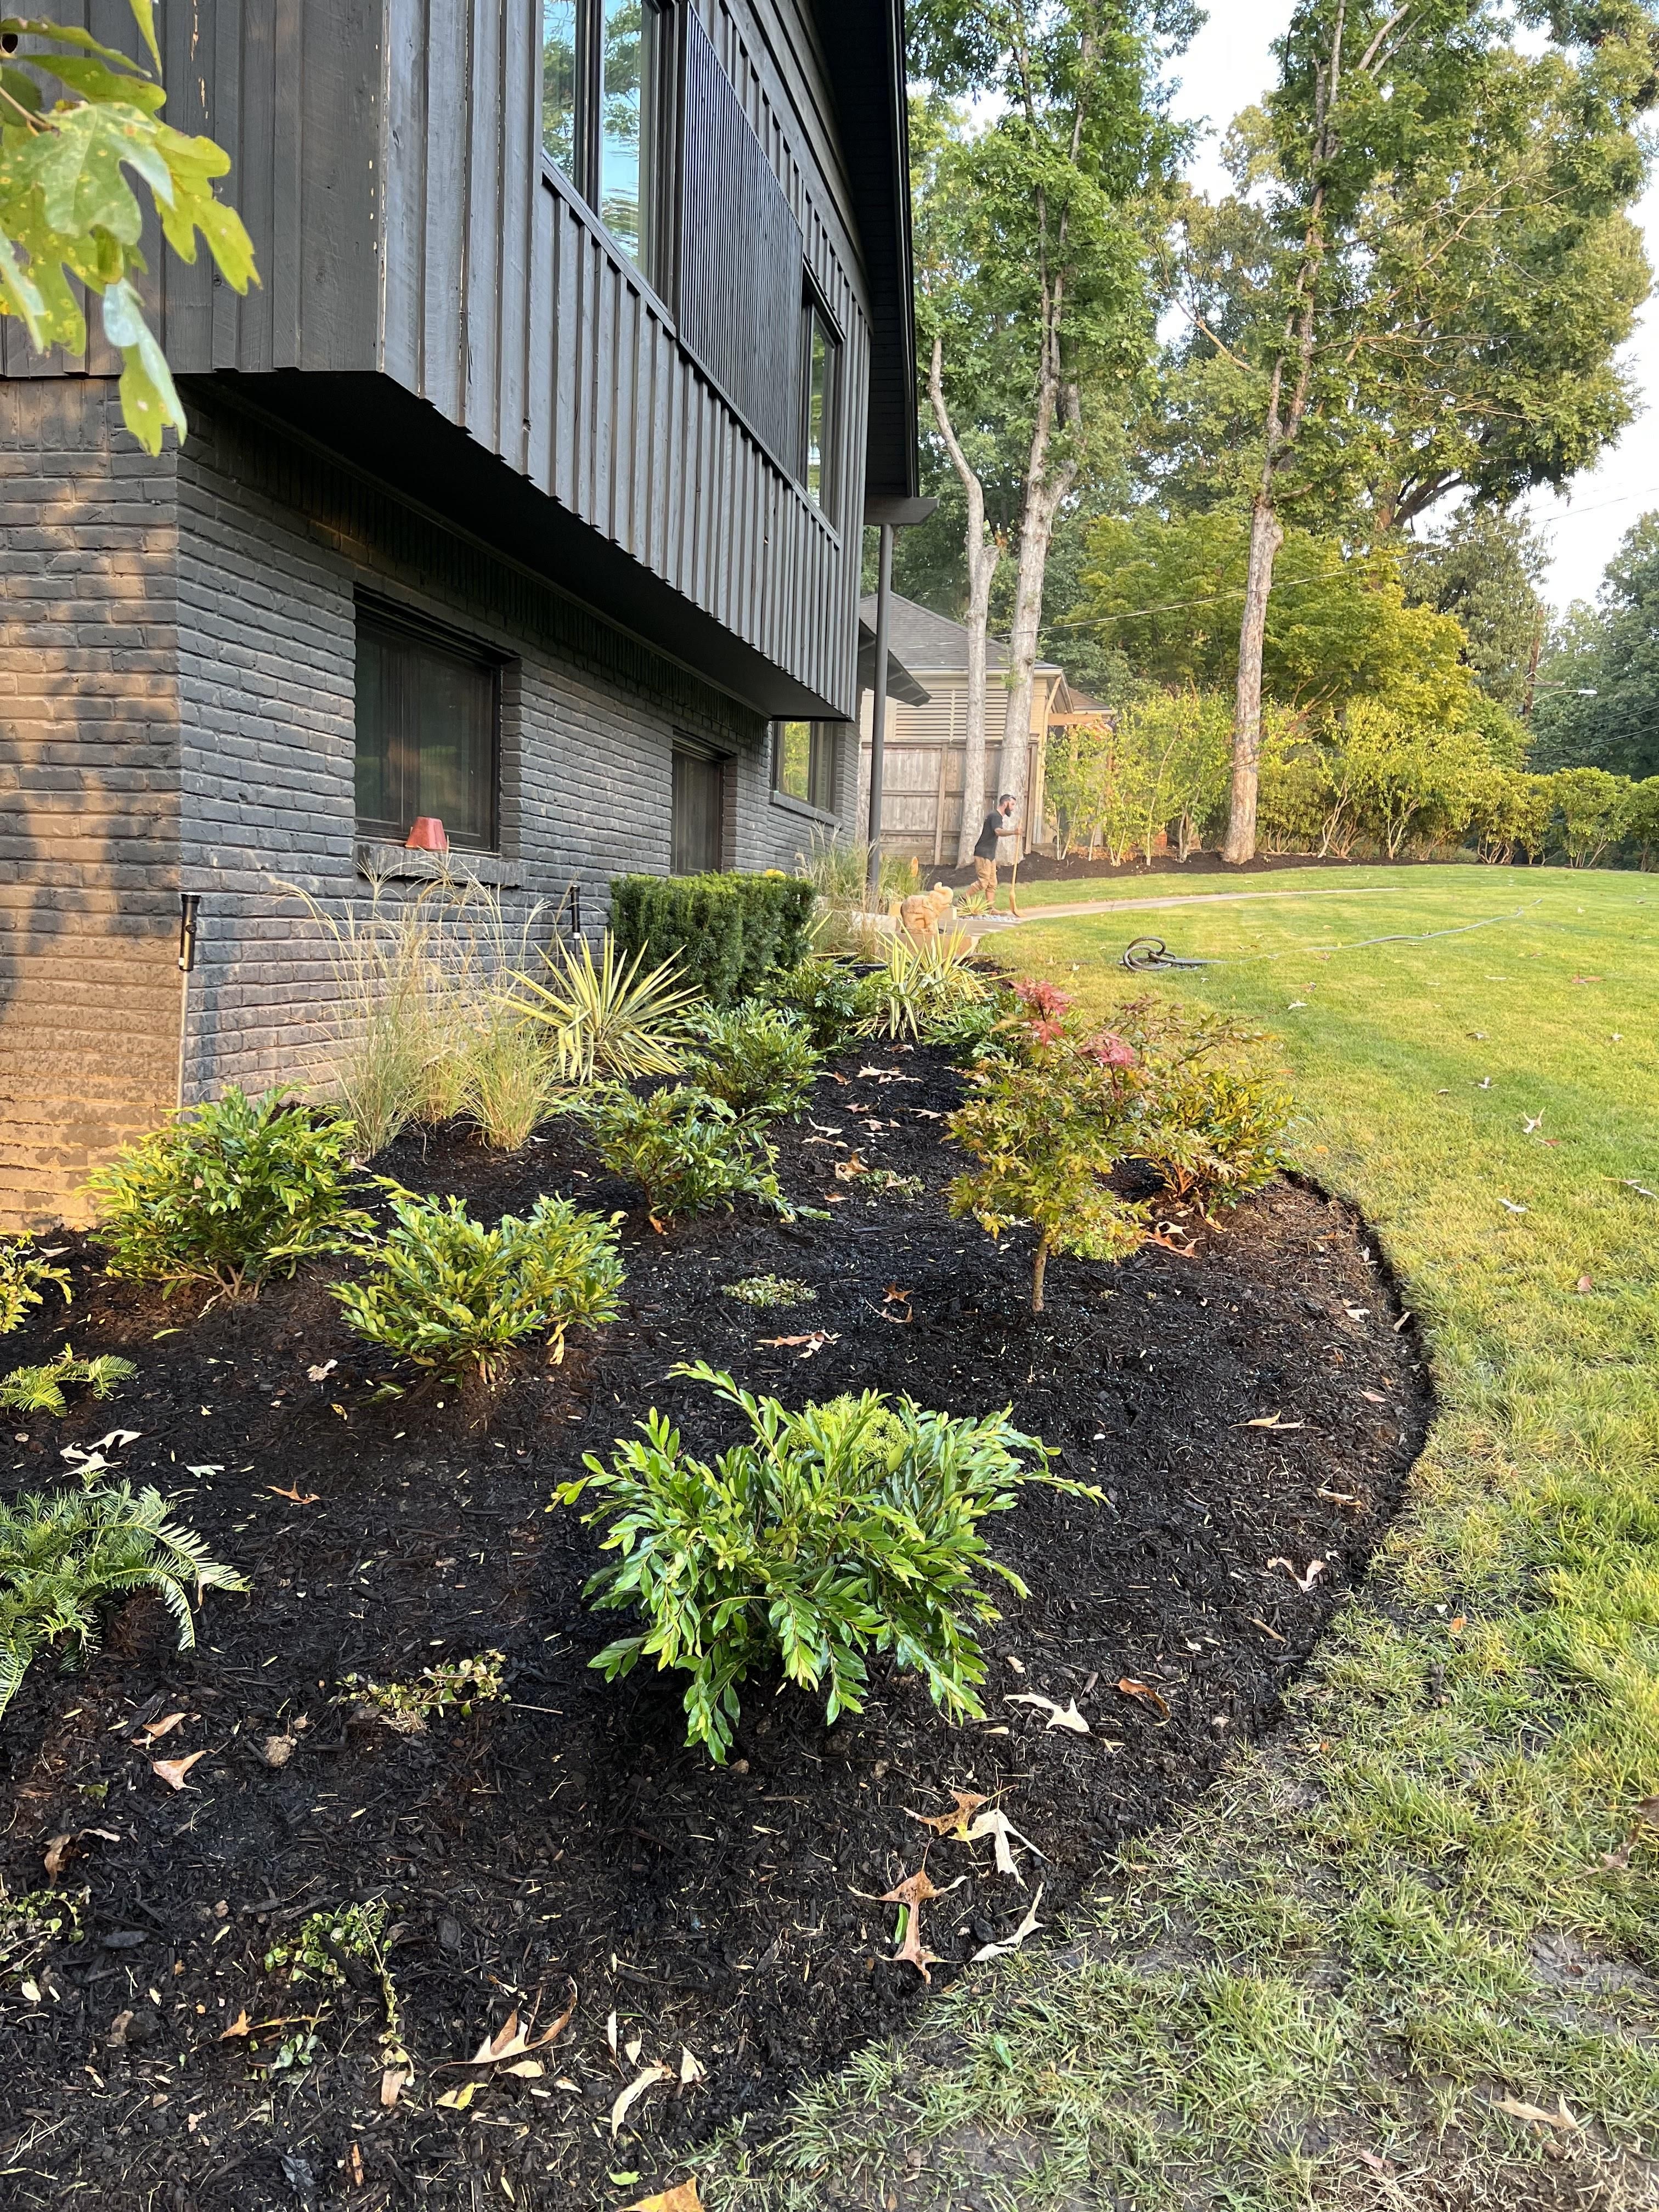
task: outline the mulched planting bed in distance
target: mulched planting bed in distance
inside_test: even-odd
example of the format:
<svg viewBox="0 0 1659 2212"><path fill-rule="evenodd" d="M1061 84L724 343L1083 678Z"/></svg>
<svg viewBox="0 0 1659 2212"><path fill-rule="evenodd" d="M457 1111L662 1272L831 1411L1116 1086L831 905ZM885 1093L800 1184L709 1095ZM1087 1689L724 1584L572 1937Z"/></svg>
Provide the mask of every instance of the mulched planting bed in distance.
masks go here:
<svg viewBox="0 0 1659 2212"><path fill-rule="evenodd" d="M119 1467L173 1493L179 1516L252 1583L247 1596L210 1595L196 1655L178 1655L160 1606L139 1599L115 1616L105 1650L75 1675L39 1661L0 1729L0 1876L12 1896L40 1887L49 1840L82 1831L60 1880L84 1899L84 1934L0 1996L5 2203L31 2208L94 2189L110 2204L241 2212L302 2203L475 2205L559 2206L628 2203L672 2169L674 2150L745 2114L760 2132L782 2098L866 2040L905 2027L929 1992L894 1950L895 1909L872 1901L922 1864L948 1894L925 1914L935 1988L1019 1925L1042 1882L1041 1921L1057 1921L1112 1848L1203 1788L1236 1741L1273 1721L1282 1686L1366 1566L1421 1437L1429 1403L1419 1352L1362 1225L1310 1188L1280 1181L1184 1255L1152 1246L1122 1267L1055 1261L1044 1317L1028 1312L1029 1237L993 1243L939 1200L957 1164L939 1133L963 1079L935 1054L884 1045L842 1060L781 1137L785 1186L832 1215L790 1225L750 1210L653 1232L637 1208L627 1220L624 1319L515 1382L489 1419L441 1389L371 1403L385 1367L346 1334L319 1268L239 1308L107 1283L72 1237L75 1303L4 1340L0 1366L44 1357L62 1341L135 1358L141 1372L110 1404L5 1423L9 1492L64 1480L61 1447L136 1428ZM1034 1488L988 1526L993 1551L1031 1585L993 1628L985 1723L949 1726L914 1679L876 1663L868 1710L830 1729L804 1694L751 1680L731 1768L684 1747L681 1678L641 1670L611 1687L586 1662L626 1622L581 1608L598 1541L550 1493L655 1403L705 1452L739 1433L705 1389L667 1376L679 1358L703 1358L793 1403L872 1385L962 1414L1003 1407L1111 1498L1100 1509ZM455 1132L405 1137L379 1165L493 1217L552 1188L608 1212L634 1200L556 1122L544 1141L503 1160ZM414 2079L386 2109L374 1978L336 1997L266 1975L263 1955L314 1910L381 1899ZM510 1698L409 1737L349 1721L337 1685L349 1671L394 1680L494 1647L507 1655ZM514 2007L552 2021L575 1985L577 2010L538 2078L495 2075L461 2112L435 2103ZM997 1873L991 1844L941 1840L910 1815L948 1809L952 1788L993 1797L1023 1837L1020 1882ZM755 1310L721 1286L763 1272L809 1284L811 1304ZM924 1184L918 1197L834 1176L850 1153ZM321 2008L311 2064L269 2071L307 2011ZM618 2092L655 2063L670 2072L611 2131ZM1088 1735L1050 1728L1027 1693L1079 1708ZM152 1772L152 1759L200 1752L179 1791ZM143 1723L181 1710L187 1717L152 1746ZM245 2009L255 2035L221 2039Z"/></svg>

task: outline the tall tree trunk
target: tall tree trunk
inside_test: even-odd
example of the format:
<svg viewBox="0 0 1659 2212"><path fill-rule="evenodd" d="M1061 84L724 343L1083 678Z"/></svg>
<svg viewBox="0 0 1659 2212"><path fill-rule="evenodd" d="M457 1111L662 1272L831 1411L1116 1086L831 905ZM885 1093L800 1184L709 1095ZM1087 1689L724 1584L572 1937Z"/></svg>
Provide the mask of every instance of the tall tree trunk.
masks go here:
<svg viewBox="0 0 1659 2212"><path fill-rule="evenodd" d="M1013 821L1022 819L1027 790L1027 763L1035 685L1034 672L1042 617L1047 562L1057 515L1076 476L1076 463L1068 460L1049 474L1049 452L1060 392L1058 377L1045 374L1028 465L1006 680L1008 688L998 789L1014 797ZM1037 832L1041 825L1027 823L1027 833Z"/></svg>
<svg viewBox="0 0 1659 2212"><path fill-rule="evenodd" d="M1261 721L1262 662L1266 622L1274 561L1285 533L1272 503L1271 489L1265 483L1254 502L1237 684L1229 824L1221 857L1230 864L1241 865L1255 857Z"/></svg>
<svg viewBox="0 0 1659 2212"><path fill-rule="evenodd" d="M1000 548L986 530L983 483L969 464L952 427L944 394L942 338L934 336L929 378L929 393L939 433L965 492L966 513L964 547L969 582L966 627L968 631L967 718L963 761L963 784L957 866L969 865L985 810L986 672L989 597L1000 556Z"/></svg>

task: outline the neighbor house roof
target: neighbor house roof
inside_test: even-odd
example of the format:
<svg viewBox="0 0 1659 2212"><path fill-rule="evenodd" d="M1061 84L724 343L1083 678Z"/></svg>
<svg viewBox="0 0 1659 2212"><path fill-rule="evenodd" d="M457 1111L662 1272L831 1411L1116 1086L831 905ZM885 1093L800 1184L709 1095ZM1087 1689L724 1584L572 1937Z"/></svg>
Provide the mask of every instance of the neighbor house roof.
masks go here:
<svg viewBox="0 0 1659 2212"><path fill-rule="evenodd" d="M909 670L921 675L966 674L968 661L968 632L966 628L896 593L890 599L889 651ZM1008 665L1008 652L1005 642L991 635L987 641L987 668L996 672ZM873 628L877 602L873 594L862 600L860 611L864 623ZM1036 666L1045 673L1059 673L1056 665L1040 660Z"/></svg>

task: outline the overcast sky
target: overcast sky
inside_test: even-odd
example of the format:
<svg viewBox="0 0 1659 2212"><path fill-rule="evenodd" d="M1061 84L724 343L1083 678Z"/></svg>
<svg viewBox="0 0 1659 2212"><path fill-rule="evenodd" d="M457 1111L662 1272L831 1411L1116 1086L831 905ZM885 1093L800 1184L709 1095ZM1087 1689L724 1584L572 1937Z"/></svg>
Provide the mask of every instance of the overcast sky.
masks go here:
<svg viewBox="0 0 1659 2212"><path fill-rule="evenodd" d="M1597 466L1578 477L1565 499L1540 494L1532 503L1547 533L1553 557L1546 590L1557 605L1593 596L1602 570L1626 529L1649 507L1659 507L1659 305L1650 303L1628 351L1628 364L1634 370L1644 411ZM1261 95L1272 78L1270 44L1289 19L1290 0L1210 0L1211 18L1178 65L1182 85L1175 106L1180 117L1212 125L1193 164L1194 180L1205 190L1224 188L1227 180L1218 159L1219 134L1233 114ZM1650 258L1659 265L1659 187L1654 185L1635 210L1646 234Z"/></svg>

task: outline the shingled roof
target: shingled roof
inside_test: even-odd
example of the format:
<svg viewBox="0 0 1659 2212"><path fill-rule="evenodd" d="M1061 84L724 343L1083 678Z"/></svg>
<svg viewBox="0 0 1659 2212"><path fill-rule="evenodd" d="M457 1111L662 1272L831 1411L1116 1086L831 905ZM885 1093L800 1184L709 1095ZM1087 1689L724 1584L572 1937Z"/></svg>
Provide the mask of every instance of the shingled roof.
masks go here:
<svg viewBox="0 0 1659 2212"><path fill-rule="evenodd" d="M967 628L896 593L891 596L890 617L890 652L908 670L921 676L967 672ZM1009 661L1006 642L992 635L987 641L987 665L992 672L1006 668ZM873 594L861 601L862 621L873 629L877 602ZM1058 672L1056 665L1040 660L1036 665L1047 672Z"/></svg>

